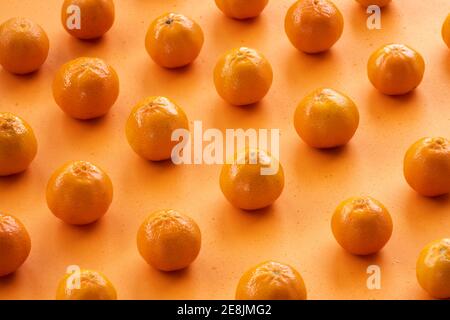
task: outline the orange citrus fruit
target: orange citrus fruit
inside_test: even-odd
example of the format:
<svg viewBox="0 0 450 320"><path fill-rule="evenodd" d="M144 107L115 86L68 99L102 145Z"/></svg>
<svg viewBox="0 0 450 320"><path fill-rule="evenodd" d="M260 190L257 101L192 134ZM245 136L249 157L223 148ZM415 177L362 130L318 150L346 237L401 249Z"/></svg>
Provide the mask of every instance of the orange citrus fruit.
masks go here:
<svg viewBox="0 0 450 320"><path fill-rule="evenodd" d="M9 72L16 74L27 74L38 70L47 58L49 50L49 40L44 30L37 23L25 18L13 18L0 25L0 65Z"/></svg>
<svg viewBox="0 0 450 320"><path fill-rule="evenodd" d="M380 7L383 7L389 4L392 0L355 0L363 6L366 7L368 7L372 5L376 5Z"/></svg>
<svg viewBox="0 0 450 320"><path fill-rule="evenodd" d="M267 5L269 0L215 0L217 7L227 16L231 18L238 19L245 19L252 18L256 17L261 14L261 13Z"/></svg>
<svg viewBox="0 0 450 320"><path fill-rule="evenodd" d="M245 47L241 47L232 50L224 54L218 61L214 70L214 81L217 91L221 97L229 103L235 105L247 105L259 102L267 93L271 86L273 78L273 72L270 64L266 58L259 52L253 49Z"/></svg>
<svg viewBox="0 0 450 320"><path fill-rule="evenodd" d="M282 193L284 186L284 175L282 166L278 161L268 153L262 150L248 149L240 153L223 165L220 176L220 186L223 193L229 202L236 207L246 210L253 210L265 208L273 203Z"/></svg>
<svg viewBox="0 0 450 320"><path fill-rule="evenodd" d="M105 276L99 272L91 270L82 269L79 274L66 274L61 280L57 288L56 297L57 300L117 300L117 294L115 289L111 282Z"/></svg>
<svg viewBox="0 0 450 320"><path fill-rule="evenodd" d="M89 162L83 161L74 161L68 163L56 170L48 181L46 194L48 206L55 216L67 223L75 225L83 225L95 222L105 214L111 204L113 196L113 188L112 183L108 175L99 167Z"/></svg>
<svg viewBox="0 0 450 320"><path fill-rule="evenodd" d="M175 103L166 97L155 96L146 98L137 104L133 109L126 124L126 135L129 143L133 150L140 156L147 160L158 161L170 159L172 150L178 142L172 140L172 133L178 129L189 130L189 123L186 115L182 109Z"/></svg>
<svg viewBox="0 0 450 320"><path fill-rule="evenodd" d="M442 30L442 36L444 41L450 49L450 15L449 13L443 25Z"/></svg>
<svg viewBox="0 0 450 320"><path fill-rule="evenodd" d="M28 233L23 224L16 218L10 215L0 213L0 277L13 273L23 264L29 255L31 248L31 241Z"/></svg>
<svg viewBox="0 0 450 320"><path fill-rule="evenodd" d="M343 17L341 13L334 3L328 0L299 0L292 5L288 11L285 20L285 30L288 37L292 44L300 51L311 54L323 52L329 50L339 39L343 33L344 23Z"/></svg>
<svg viewBox="0 0 450 320"><path fill-rule="evenodd" d="M331 148L344 145L354 136L359 124L359 113L355 104L350 98L343 94L332 89L326 88L322 88L316 90L307 96L301 101L296 110L294 116L294 125L298 134L309 146L317 148Z"/></svg>
<svg viewBox="0 0 450 320"><path fill-rule="evenodd" d="M450 144L449 140L441 137L429 138L423 138L413 144L406 153L404 160L404 175L408 183L415 191L424 196L428 196L432 197L450 193Z"/></svg>
<svg viewBox="0 0 450 320"><path fill-rule="evenodd" d="M116 71L109 65L101 59L95 58L81 57L64 64L59 70L56 75L53 82L53 94L56 102L65 113L76 119L84 120L96 118L105 115L113 105L118 97L119 93L119 80Z"/></svg>
<svg viewBox="0 0 450 320"><path fill-rule="evenodd" d="M15 174L26 170L36 155L37 151L37 142L32 128L20 117L7 112L0 112L0 176L5 176Z"/></svg>
<svg viewBox="0 0 450 320"><path fill-rule="evenodd" d="M416 273L418 281L422 288L435 298L446 299L450 298L450 238L445 238L443 239L437 240L430 243L422 250L417 261L416 268Z"/></svg>
<svg viewBox="0 0 450 320"><path fill-rule="evenodd" d="M137 246L140 253L146 262L161 271L173 271L183 269L187 267L195 260L199 253L201 246L201 232L196 222L188 216L174 210L160 210L149 215L142 224L139 229L137 235Z"/></svg>
<svg viewBox="0 0 450 320"><path fill-rule="evenodd" d="M159 17L152 22L148 30L145 41L147 51L153 60L160 66L168 68L176 68L185 66L191 63L198 57L204 42L204 36L201 27L193 20L181 14L173 13L168 13Z"/></svg>
<svg viewBox="0 0 450 320"><path fill-rule="evenodd" d="M69 34L79 39L87 40L99 38L107 32L113 25L115 17L115 8L112 0L65 0L61 10L61 19L63 26ZM78 26L76 22L80 22ZM80 19L77 21L74 19Z"/></svg>
<svg viewBox="0 0 450 320"><path fill-rule="evenodd" d="M375 51L370 57L368 63L368 77L374 87L384 94L389 95L403 95L415 89L422 81L425 69L425 62L421 55L413 49L403 44L389 44Z"/></svg>
<svg viewBox="0 0 450 320"><path fill-rule="evenodd" d="M331 224L333 234L339 244L348 252L355 255L368 255L373 254L381 250L391 237L393 226L391 217L387 209L378 201L370 197L354 197L341 202L333 214Z"/></svg>
<svg viewBox="0 0 450 320"><path fill-rule="evenodd" d="M288 265L272 261L267 261L256 266L244 273L238 284L236 292L236 299L241 300L307 300L307 294L304 282L299 272L292 267Z"/></svg>

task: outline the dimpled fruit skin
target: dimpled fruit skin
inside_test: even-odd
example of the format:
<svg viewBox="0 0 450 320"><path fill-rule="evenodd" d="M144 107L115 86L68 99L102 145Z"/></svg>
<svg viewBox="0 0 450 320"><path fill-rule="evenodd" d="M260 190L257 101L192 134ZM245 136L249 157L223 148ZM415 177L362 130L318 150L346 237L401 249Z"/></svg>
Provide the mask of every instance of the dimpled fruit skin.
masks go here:
<svg viewBox="0 0 450 320"><path fill-rule="evenodd" d="M422 288L429 293L433 298L446 299L450 298L450 238L447 238L434 241L427 245L421 252L418 258L416 266L416 271L417 279Z"/></svg>
<svg viewBox="0 0 450 320"><path fill-rule="evenodd" d="M371 5L376 5L380 7L383 7L389 4L392 0L356 0L357 2L366 7L370 6Z"/></svg>
<svg viewBox="0 0 450 320"><path fill-rule="evenodd" d="M172 150L178 142L171 139L172 134L174 130L181 129L189 130L189 123L186 115L182 109L175 103L166 97L148 97L137 104L133 109L126 124L126 135L130 145L136 153L145 159L154 161L158 161L170 159Z"/></svg>
<svg viewBox="0 0 450 320"><path fill-rule="evenodd" d="M260 150L247 150L238 154L232 161L228 161L223 165L220 176L220 186L224 195L231 204L238 208L246 210L255 210L264 208L270 205L278 199L282 192L284 187L284 175L282 166L276 159L264 151ZM275 174L262 175L261 169L278 168ZM256 163L250 161L250 152L258 156L258 162Z"/></svg>
<svg viewBox="0 0 450 320"><path fill-rule="evenodd" d="M256 17L261 14L261 13L268 4L269 0L215 0L217 7L227 16L231 18L238 19L245 19L252 18Z"/></svg>
<svg viewBox="0 0 450 320"><path fill-rule="evenodd" d="M359 124L359 113L357 108L353 101L345 95L332 89L327 88L323 88L314 91L303 99L298 106L295 112L294 119L294 125L298 134L309 146L317 148L331 148L344 145L354 136Z"/></svg>
<svg viewBox="0 0 450 320"><path fill-rule="evenodd" d="M113 25L115 17L115 8L112 0L65 0L62 6L61 13L61 19L63 26L69 34L79 39L87 40L99 38L107 32ZM68 12L68 8L73 5L80 7L80 28L69 28L67 23L73 15L73 11Z"/></svg>
<svg viewBox="0 0 450 320"><path fill-rule="evenodd" d="M101 59L95 58L81 57L64 64L59 70L56 75L53 82L53 94L56 102L64 112L75 119L84 120L96 118L105 115L113 105L118 97L119 93L119 81L118 76L115 70Z"/></svg>
<svg viewBox="0 0 450 320"><path fill-rule="evenodd" d="M268 92L271 86L273 78L273 72L270 64L266 58L260 53L253 49L245 47L241 47L229 51L219 58L214 70L214 81L217 91L222 98L230 104L239 106L252 104L260 101Z"/></svg>
<svg viewBox="0 0 450 320"><path fill-rule="evenodd" d="M16 218L10 215L0 213L0 277L10 274L17 270L26 260L31 250L31 241L28 233L23 224Z"/></svg>
<svg viewBox="0 0 450 320"><path fill-rule="evenodd" d="M369 79L376 89L382 93L388 95L402 95L408 93L416 88L422 81L425 69L425 62L421 55L413 49L403 44L390 44L382 47L374 52L370 57L368 63L368 75Z"/></svg>
<svg viewBox="0 0 450 320"><path fill-rule="evenodd" d="M32 129L23 119L13 114L5 112L0 112L0 176L5 176L15 174L26 170L36 155L37 151L37 142Z"/></svg>
<svg viewBox="0 0 450 320"><path fill-rule="evenodd" d="M285 18L285 30L288 37L292 44L300 51L311 54L323 52L329 50L339 39L343 32L344 24L344 20L341 13L334 3L328 0L299 0L290 7Z"/></svg>
<svg viewBox="0 0 450 320"><path fill-rule="evenodd" d="M421 139L413 144L406 152L404 160L404 176L409 185L417 192L422 195L431 197L438 196L450 193L450 144L449 140L442 137L427 137Z"/></svg>
<svg viewBox="0 0 450 320"><path fill-rule="evenodd" d="M6 71L16 74L27 74L38 70L47 58L49 50L49 40L44 30L39 25L28 19L22 18L13 18L0 25L0 63Z"/></svg>
<svg viewBox="0 0 450 320"><path fill-rule="evenodd" d="M56 300L117 300L117 294L115 289L111 282L102 274L96 271L83 269L80 271L79 286L77 289L77 283L73 277L75 275L67 274L61 279L57 288Z"/></svg>
<svg viewBox="0 0 450 320"><path fill-rule="evenodd" d="M450 49L450 14L449 14L444 22L442 29L442 36L444 41Z"/></svg>
<svg viewBox="0 0 450 320"><path fill-rule="evenodd" d="M146 262L161 271L173 271L183 269L187 267L195 260L199 253L201 246L201 235L199 227L193 219L174 210L161 210L150 214L140 227L137 234L137 244L139 252Z"/></svg>
<svg viewBox="0 0 450 320"><path fill-rule="evenodd" d="M245 272L238 284L236 292L236 300L307 300L307 294L304 282L300 274L291 266L272 261L268 261L258 265Z"/></svg>
<svg viewBox="0 0 450 320"><path fill-rule="evenodd" d="M193 20L183 15L175 13L168 13L159 17L152 22L148 29L145 41L147 51L153 60L160 66L168 68L176 68L185 66L193 62L199 54L202 48L204 41L204 36L201 27Z"/></svg>
<svg viewBox="0 0 450 320"><path fill-rule="evenodd" d="M64 165L52 174L47 185L47 203L49 208L55 216L67 223L75 225L85 225L96 221L102 217L107 211L112 201L113 195L113 188L112 183L108 175L101 169L90 162L82 161L73 161Z"/></svg>
<svg viewBox="0 0 450 320"><path fill-rule="evenodd" d="M333 234L338 243L348 252L355 255L368 255L373 254L381 250L391 237L393 226L392 220L390 215L386 208L378 201L369 197L354 197L341 202L333 214L331 224Z"/></svg>

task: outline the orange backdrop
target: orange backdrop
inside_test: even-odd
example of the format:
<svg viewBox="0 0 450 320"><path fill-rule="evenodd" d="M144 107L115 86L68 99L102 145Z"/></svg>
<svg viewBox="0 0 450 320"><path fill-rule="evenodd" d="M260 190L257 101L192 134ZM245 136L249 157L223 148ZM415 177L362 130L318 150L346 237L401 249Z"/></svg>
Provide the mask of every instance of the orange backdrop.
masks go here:
<svg viewBox="0 0 450 320"><path fill-rule="evenodd" d="M116 22L108 34L98 42L81 42L68 35L60 23L60 0L1 0L0 5L0 22L14 16L24 16L36 21L47 31L51 44L48 60L39 72L28 76L13 76L0 68L0 110L13 112L25 118L34 129L39 143L38 156L24 174L0 179L0 210L17 216L26 224L32 239L32 250L29 258L18 272L0 280L0 299L53 299L57 283L68 265L74 264L104 272L116 286L120 299L232 299L238 279L246 269L264 260L273 259L294 265L303 275L311 299L397 299L429 298L416 282L415 261L421 248L431 240L450 236L450 198L426 199L414 193L405 182L402 173L402 162L405 150L422 136L450 136L450 52L441 39L440 28L450 8L449 0L394 0L391 6L383 10L383 29L371 31L365 27L367 16L364 9L351 0L334 0L345 16L345 28L342 38L327 54L305 55L294 49L284 33L284 15L293 0L272 0L260 18L241 22L226 18L216 7L213 0L116 0ZM283 194L271 208L256 213L246 213L232 207L221 194L218 181L220 166L175 166L169 163L149 163L139 158L128 145L124 133L125 120L134 104L148 95L166 95L178 102L186 111L191 121L203 120L205 128L281 128L281 159L286 175L286 185ZM79 159L92 161L105 169L111 176L115 189L114 201L107 215L96 224L85 227L68 226L54 217L45 204L45 187L50 174L64 162ZM54 73L64 62L80 56L97 56L112 64L120 76L121 94L111 112L102 119L86 122L76 121L63 114L52 99L51 86ZM136 231L147 214L159 208L175 208L187 213L197 220L203 235L203 245L199 257L189 269L175 273L163 273L150 268L138 254L135 243ZM319 86L329 86L347 93L359 106L361 117L359 130L348 146L339 150L319 151L307 147L298 137L293 126L293 111L302 97ZM384 250L377 255L364 258L352 256L343 251L334 240L330 228L330 216L340 201L353 195L371 195L388 206L394 221L394 234ZM274 83L266 98L252 109L229 106L216 94L212 79L212 71L218 57L226 50L243 45L261 50L271 62L274 70ZM182 12L198 21L205 33L205 45L197 61L190 67L173 71L160 68L148 56L144 47L145 32L152 19L167 11ZM366 76L366 63L369 55L378 47L388 42L404 42L423 54L427 67L423 83L415 92L405 97L393 98L381 95L371 86ZM382 290L368 290L366 268L372 264L380 265L382 273Z"/></svg>

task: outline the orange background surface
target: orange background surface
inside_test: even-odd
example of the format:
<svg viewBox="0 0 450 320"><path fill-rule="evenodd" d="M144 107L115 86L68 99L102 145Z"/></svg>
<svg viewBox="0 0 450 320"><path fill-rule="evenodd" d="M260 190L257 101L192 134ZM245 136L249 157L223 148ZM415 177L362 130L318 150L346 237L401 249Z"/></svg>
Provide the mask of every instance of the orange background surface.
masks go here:
<svg viewBox="0 0 450 320"><path fill-rule="evenodd" d="M0 68L0 110L13 112L25 118L35 130L39 145L38 155L26 173L0 179L0 210L17 216L26 224L32 239L32 252L19 272L0 280L0 299L53 299L57 284L68 266L74 264L101 271L111 279L121 299L233 299L236 285L242 273L255 264L272 258L296 266L303 276L311 299L420 299L429 297L418 285L415 276L415 262L421 248L431 240L450 236L450 201L448 196L432 199L420 197L403 181L402 166L404 153L411 144L423 136L450 136L450 53L440 35L441 26L450 8L449 0L395 0L382 12L383 30L367 30L365 10L352 0L334 0L345 17L345 28L342 38L327 54L306 55L299 52L290 44L284 32L284 15L293 0L271 0L261 17L254 20L241 22L226 18L216 7L213 0L116 0L116 20L112 29L98 42L82 42L68 35L60 23L60 0L0 0L0 22L15 16L28 17L40 24L47 32L51 43L49 57L39 72L28 76L14 76ZM125 120L134 104L149 95L165 95L174 99L185 109L190 121L202 120L205 128L281 128L281 160L287 177L284 192L274 205L260 212L246 213L232 207L221 193L218 181L220 166L197 165L175 166L170 163L150 163L139 158L127 144L124 131ZM45 189L48 178L55 169L69 160L88 160L100 165L110 174L115 188L113 204L104 218L91 226L77 227L66 225L53 216L46 206ZM97 56L112 64L120 75L121 95L110 113L99 120L83 122L74 120L65 115L54 102L51 91L52 76L62 64L78 56ZM202 251L191 267L181 272L167 273L158 272L147 265L137 252L135 237L139 225L149 213L160 208L174 208L187 213L197 220L203 235ZM300 98L319 86L329 86L347 93L359 106L361 117L359 130L348 146L337 150L319 151L306 147L293 129L293 112ZM371 195L385 204L393 217L394 233L386 247L378 255L362 258L349 255L338 246L330 230L330 216L340 201L354 195ZM213 68L219 56L226 50L243 45L261 50L273 65L274 81L269 94L261 103L249 108L234 107L225 103L216 93L212 79ZM167 11L180 12L192 17L201 25L205 34L205 44L199 58L189 67L172 71L160 68L148 56L144 46L144 38L148 26L154 18ZM427 66L424 81L411 95L395 98L380 95L371 85L366 77L366 63L369 56L379 46L392 42L401 42L410 45L423 54ZM372 264L380 265L382 273L382 290L368 290L366 268Z"/></svg>

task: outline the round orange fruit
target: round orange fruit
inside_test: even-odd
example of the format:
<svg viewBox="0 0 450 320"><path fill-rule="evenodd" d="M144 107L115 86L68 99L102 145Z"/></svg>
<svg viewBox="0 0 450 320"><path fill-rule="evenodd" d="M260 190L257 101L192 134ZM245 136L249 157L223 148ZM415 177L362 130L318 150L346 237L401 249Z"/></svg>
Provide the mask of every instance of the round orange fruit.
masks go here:
<svg viewBox="0 0 450 320"><path fill-rule="evenodd" d="M220 176L220 186L223 193L229 202L236 207L245 210L253 210L265 208L275 202L282 193L284 186L284 175L282 166L276 159L266 152L262 150L247 149L243 152L237 154L234 158L229 160L223 165Z"/></svg>
<svg viewBox="0 0 450 320"><path fill-rule="evenodd" d="M117 294L115 289L111 282L105 276L99 272L91 270L82 269L79 274L66 274L61 280L57 288L56 297L57 300L117 300Z"/></svg>
<svg viewBox="0 0 450 320"><path fill-rule="evenodd" d="M273 78L273 72L270 64L266 58L260 53L253 49L245 47L241 47L232 50L224 54L217 63L214 70L214 82L218 93L224 100L231 104L239 106L253 104L259 102L267 93L271 86Z"/></svg>
<svg viewBox="0 0 450 320"><path fill-rule="evenodd" d="M409 185L417 192L422 195L431 197L438 196L450 193L450 143L448 139L440 137L431 138L431 137L421 139L413 144L407 151L404 160L404 175Z"/></svg>
<svg viewBox="0 0 450 320"><path fill-rule="evenodd" d="M108 175L99 167L89 162L83 161L74 161L66 164L54 172L48 182L46 195L48 206L55 216L69 224L78 225L83 225L93 223L102 217L107 211L112 201L113 195L113 188L112 183Z"/></svg>
<svg viewBox="0 0 450 320"><path fill-rule="evenodd" d="M40 68L47 58L49 50L49 40L44 30L37 23L25 18L13 18L0 25L0 63L7 72L21 75L33 72Z"/></svg>
<svg viewBox="0 0 450 320"><path fill-rule="evenodd" d="M145 159L153 161L158 161L170 159L172 150L178 142L172 140L172 134L175 130L180 129L189 130L189 123L186 114L176 103L165 97L156 96L147 98L138 103L133 109L126 124L126 135L129 143L132 148L137 154Z"/></svg>
<svg viewBox="0 0 450 320"><path fill-rule="evenodd" d="M32 128L20 117L7 112L0 112L0 176L5 176L15 174L26 170L36 155L37 151L37 142Z"/></svg>
<svg viewBox="0 0 450 320"><path fill-rule="evenodd" d="M238 284L236 292L236 299L241 300L307 300L307 294L304 282L298 271L288 265L272 261L267 261L256 266L244 273Z"/></svg>
<svg viewBox="0 0 450 320"><path fill-rule="evenodd" d="M294 126L299 136L310 146L316 148L331 148L344 145L354 136L359 124L359 113L355 104L350 98L343 94L332 89L326 88L322 88L316 90L307 96L301 101L296 110L294 116Z"/></svg>
<svg viewBox="0 0 450 320"><path fill-rule="evenodd" d="M285 30L288 37L292 44L300 51L310 54L320 53L328 50L337 42L343 33L344 25L344 20L341 13L334 3L328 0L299 0L292 5L288 11L285 20Z"/></svg>
<svg viewBox="0 0 450 320"><path fill-rule="evenodd" d="M61 13L61 19L63 26L69 34L79 39L86 40L95 39L104 35L113 25L115 17L115 8L112 0L65 0L62 6Z"/></svg>
<svg viewBox="0 0 450 320"><path fill-rule="evenodd" d="M430 243L422 250L417 261L416 270L417 279L421 287L433 297L441 299L446 299L450 298L450 238L445 238L443 239L437 240Z"/></svg>
<svg viewBox="0 0 450 320"><path fill-rule="evenodd" d="M269 0L215 0L217 7L228 17L236 19L246 19L253 18L259 16L264 9L267 5Z"/></svg>
<svg viewBox="0 0 450 320"><path fill-rule="evenodd" d="M444 41L450 49L450 15L449 13L445 21L444 22L442 29L442 36Z"/></svg>
<svg viewBox="0 0 450 320"><path fill-rule="evenodd" d="M422 81L425 69L425 62L421 55L413 49L403 44L389 44L375 51L370 57L368 63L368 75L369 79L376 89L382 93L388 95L402 95L410 92L416 88Z"/></svg>
<svg viewBox="0 0 450 320"><path fill-rule="evenodd" d="M363 6L366 7L368 7L372 5L376 5L380 7L383 7L388 5L392 0L355 0Z"/></svg>
<svg viewBox="0 0 450 320"><path fill-rule="evenodd" d="M177 68L185 66L193 62L198 57L204 42L204 36L201 27L193 20L181 14L175 13L168 13L159 17L152 22L148 30L145 41L147 51L153 60L159 65L166 68Z"/></svg>
<svg viewBox="0 0 450 320"><path fill-rule="evenodd" d="M140 253L146 262L161 271L173 271L183 269L187 267L195 260L199 253L201 246L201 233L197 224L193 219L186 215L174 210L160 210L149 215L142 224L137 233L137 246Z"/></svg>
<svg viewBox="0 0 450 320"><path fill-rule="evenodd" d="M53 95L56 102L64 112L75 119L84 120L100 117L106 114L117 100L119 93L119 80L116 71L109 65L101 59L95 58L81 57L64 64L59 70L56 75L53 82Z"/></svg>
<svg viewBox="0 0 450 320"><path fill-rule="evenodd" d="M355 255L368 255L373 254L381 250L391 237L393 226L391 217L387 209L378 201L370 197L354 197L341 202L334 212L331 222L332 231L337 242L348 252Z"/></svg>
<svg viewBox="0 0 450 320"><path fill-rule="evenodd" d="M31 248L31 241L28 233L23 224L16 218L10 215L0 213L0 277L5 276L14 272L23 264L29 255Z"/></svg>

